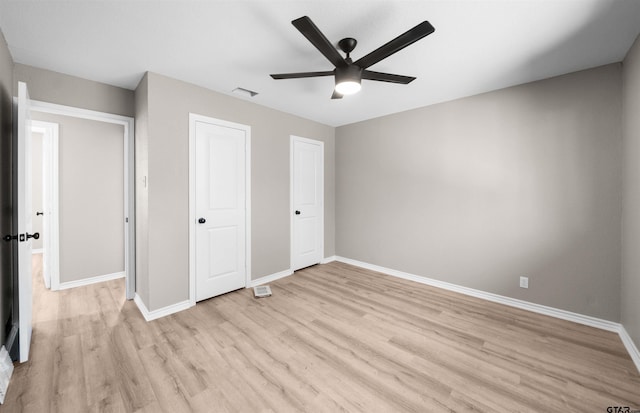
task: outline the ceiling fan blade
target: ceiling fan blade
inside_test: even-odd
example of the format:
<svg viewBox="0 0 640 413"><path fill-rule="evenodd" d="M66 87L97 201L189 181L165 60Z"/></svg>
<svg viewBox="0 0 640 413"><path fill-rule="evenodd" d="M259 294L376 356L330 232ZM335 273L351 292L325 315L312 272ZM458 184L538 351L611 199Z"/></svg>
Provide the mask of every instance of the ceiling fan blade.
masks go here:
<svg viewBox="0 0 640 413"><path fill-rule="evenodd" d="M331 43L311 20L308 16L304 16L292 21L292 24L317 48L335 67L343 67L347 65L346 61Z"/></svg>
<svg viewBox="0 0 640 413"><path fill-rule="evenodd" d="M364 69L365 69L384 59L410 45L435 31L434 27L427 21L424 21L416 26L358 60L354 63Z"/></svg>
<svg viewBox="0 0 640 413"><path fill-rule="evenodd" d="M343 95L334 90L332 95L331 98L332 99L342 99L343 97Z"/></svg>
<svg viewBox="0 0 640 413"><path fill-rule="evenodd" d="M414 77L384 73L366 70L363 70L362 75L362 79L386 82L403 84L407 84L411 82L417 78Z"/></svg>
<svg viewBox="0 0 640 413"><path fill-rule="evenodd" d="M313 77L330 76L335 73L332 71L321 71L317 72L305 72L295 73L273 74L269 75L274 79L289 79L304 78Z"/></svg>

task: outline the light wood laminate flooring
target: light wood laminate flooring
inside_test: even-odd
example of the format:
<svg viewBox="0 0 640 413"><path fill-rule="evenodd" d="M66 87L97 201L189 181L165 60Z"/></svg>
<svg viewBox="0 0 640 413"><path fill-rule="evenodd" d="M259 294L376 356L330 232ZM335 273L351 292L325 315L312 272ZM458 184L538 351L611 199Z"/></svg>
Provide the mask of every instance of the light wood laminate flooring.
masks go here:
<svg viewBox="0 0 640 413"><path fill-rule="evenodd" d="M484 412L607 412L608 406L625 406L640 410L640 377L617 334L524 311L334 262L305 269L271 284L273 297L254 300L251 290L241 290L199 303L189 310L146 323L133 302L125 300L123 279L52 293L43 287L40 269L34 273L34 325L30 362L17 365L1 412L397 412L479 411Z"/></svg>

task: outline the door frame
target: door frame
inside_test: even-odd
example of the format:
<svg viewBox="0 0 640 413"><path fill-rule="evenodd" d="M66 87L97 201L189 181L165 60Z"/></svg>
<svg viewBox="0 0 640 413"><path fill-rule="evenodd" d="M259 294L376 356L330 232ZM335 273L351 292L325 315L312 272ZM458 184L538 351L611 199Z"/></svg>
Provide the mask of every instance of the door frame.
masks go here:
<svg viewBox="0 0 640 413"><path fill-rule="evenodd" d="M324 142L317 140L302 137L293 135L290 135L290 267L291 271L295 271L294 258L295 254L294 243L295 224L294 185L294 142L301 142L320 146L320 165L321 169L320 174L320 201L322 208L320 215L318 237L319 237L320 259L319 264L324 258L324 215L325 211L324 196Z"/></svg>
<svg viewBox="0 0 640 413"><path fill-rule="evenodd" d="M31 131L42 133L43 137L42 149L42 156L43 174L42 178L43 194L43 211L47 217L48 225L46 228L43 221L43 231L45 237L50 237L50 244L48 249L47 244L43 239L43 278L46 287L55 290L59 290L59 177L58 171L59 165L59 126L57 123L33 120L31 122ZM48 193L50 197L48 200L45 196L44 185L50 185ZM45 150L48 146L49 150Z"/></svg>
<svg viewBox="0 0 640 413"><path fill-rule="evenodd" d="M196 209L195 200L196 184L195 180L196 176L196 152L195 154L196 124L197 121L213 124L219 126L241 130L245 132L245 274L245 288L250 285L251 281L251 127L247 125L231 122L206 116L193 113L189 113L189 222L189 302L191 306L196 305L196 250L195 246L196 240Z"/></svg>
<svg viewBox="0 0 640 413"><path fill-rule="evenodd" d="M135 292L135 193L135 180L134 167L135 163L134 142L134 118L115 114L33 100L30 100L31 111L65 116L116 124L123 126L124 148L123 152L124 166L124 224L124 235L125 283L126 297L129 301L134 298ZM52 280L52 291L53 289L53 278Z"/></svg>

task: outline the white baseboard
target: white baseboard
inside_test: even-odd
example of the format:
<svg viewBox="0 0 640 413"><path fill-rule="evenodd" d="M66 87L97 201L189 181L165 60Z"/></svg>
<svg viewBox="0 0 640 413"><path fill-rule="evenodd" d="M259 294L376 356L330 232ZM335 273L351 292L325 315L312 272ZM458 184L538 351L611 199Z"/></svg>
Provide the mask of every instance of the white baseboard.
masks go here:
<svg viewBox="0 0 640 413"><path fill-rule="evenodd" d="M43 248L38 248L40 249L32 249L32 254L39 254L43 253Z"/></svg>
<svg viewBox="0 0 640 413"><path fill-rule="evenodd" d="M261 277L255 280L252 280L246 288L251 288L260 285L275 281L282 278L292 275L293 271L290 269L282 271L266 276Z"/></svg>
<svg viewBox="0 0 640 413"><path fill-rule="evenodd" d="M294 271L287 269L270 275L261 277L255 280L253 280L248 284L246 288L252 288L256 286L261 285L278 280L279 279L292 275ZM335 255L328 257L321 260L320 264L326 264L331 262L336 261L336 257Z"/></svg>
<svg viewBox="0 0 640 413"><path fill-rule="evenodd" d="M142 314L146 321L150 321L181 311L185 310L195 305L189 299L157 310L149 311L139 295L136 293L134 297L134 301ZM251 288L260 285L275 281L290 275L294 272L288 269L267 276L261 277L255 280L252 280L246 288Z"/></svg>
<svg viewBox="0 0 640 413"><path fill-rule="evenodd" d="M568 311L529 302L462 286L425 277L407 273L343 257L337 257L337 261L360 267L379 272L396 277L447 290L452 291L498 303L546 315L618 333L620 324L613 322Z"/></svg>
<svg viewBox="0 0 640 413"><path fill-rule="evenodd" d="M125 277L125 272L125 271L108 274L77 280L66 282L60 282L58 290L62 290L84 286L101 282L108 281Z"/></svg>
<svg viewBox="0 0 640 413"><path fill-rule="evenodd" d="M326 264L337 260L337 256L333 255L334 256L325 257L327 258L322 259L320 263L322 264Z"/></svg>
<svg viewBox="0 0 640 413"><path fill-rule="evenodd" d="M336 256L335 260L341 262L400 278L443 289L456 292L470 296L545 315L613 332L617 332L640 373L640 353L630 337L622 325L618 323L564 310L546 306L487 292L429 278L391 269L368 263L343 257Z"/></svg>
<svg viewBox="0 0 640 413"><path fill-rule="evenodd" d="M626 330L623 325L620 325L620 329L618 332L623 343L634 363L640 373L640 352L631 338L628 334Z"/></svg>
<svg viewBox="0 0 640 413"><path fill-rule="evenodd" d="M182 301L156 310L150 311L146 306L139 295L136 293L134 297L134 301L144 318L147 322L173 314L187 309L193 306L189 300Z"/></svg>

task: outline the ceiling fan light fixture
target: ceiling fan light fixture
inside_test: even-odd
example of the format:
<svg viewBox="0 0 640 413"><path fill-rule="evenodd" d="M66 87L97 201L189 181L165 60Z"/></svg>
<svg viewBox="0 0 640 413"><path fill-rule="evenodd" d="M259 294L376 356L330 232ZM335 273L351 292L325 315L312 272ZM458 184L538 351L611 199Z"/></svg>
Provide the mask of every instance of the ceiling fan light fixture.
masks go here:
<svg viewBox="0 0 640 413"><path fill-rule="evenodd" d="M361 90L361 86L360 82L354 81L344 81L335 85L335 91L342 95L349 95L357 93Z"/></svg>
<svg viewBox="0 0 640 413"><path fill-rule="evenodd" d="M292 21L293 26L336 68L331 71L325 71L273 74L269 75L274 79L293 79L329 76L334 75L335 81L335 89L330 99L340 99L345 95L355 94L361 90L361 79L400 84L407 84L413 81L415 77L384 73L368 70L369 67L392 55L435 31L434 27L426 20L354 62L350 56L357 44L357 40L353 38L344 38L338 42L339 49L346 54L345 58L312 21L308 16L303 16Z"/></svg>
<svg viewBox="0 0 640 413"><path fill-rule="evenodd" d="M342 95L349 95L357 93L361 90L362 69L355 65L350 65L345 67L335 69L335 91Z"/></svg>

